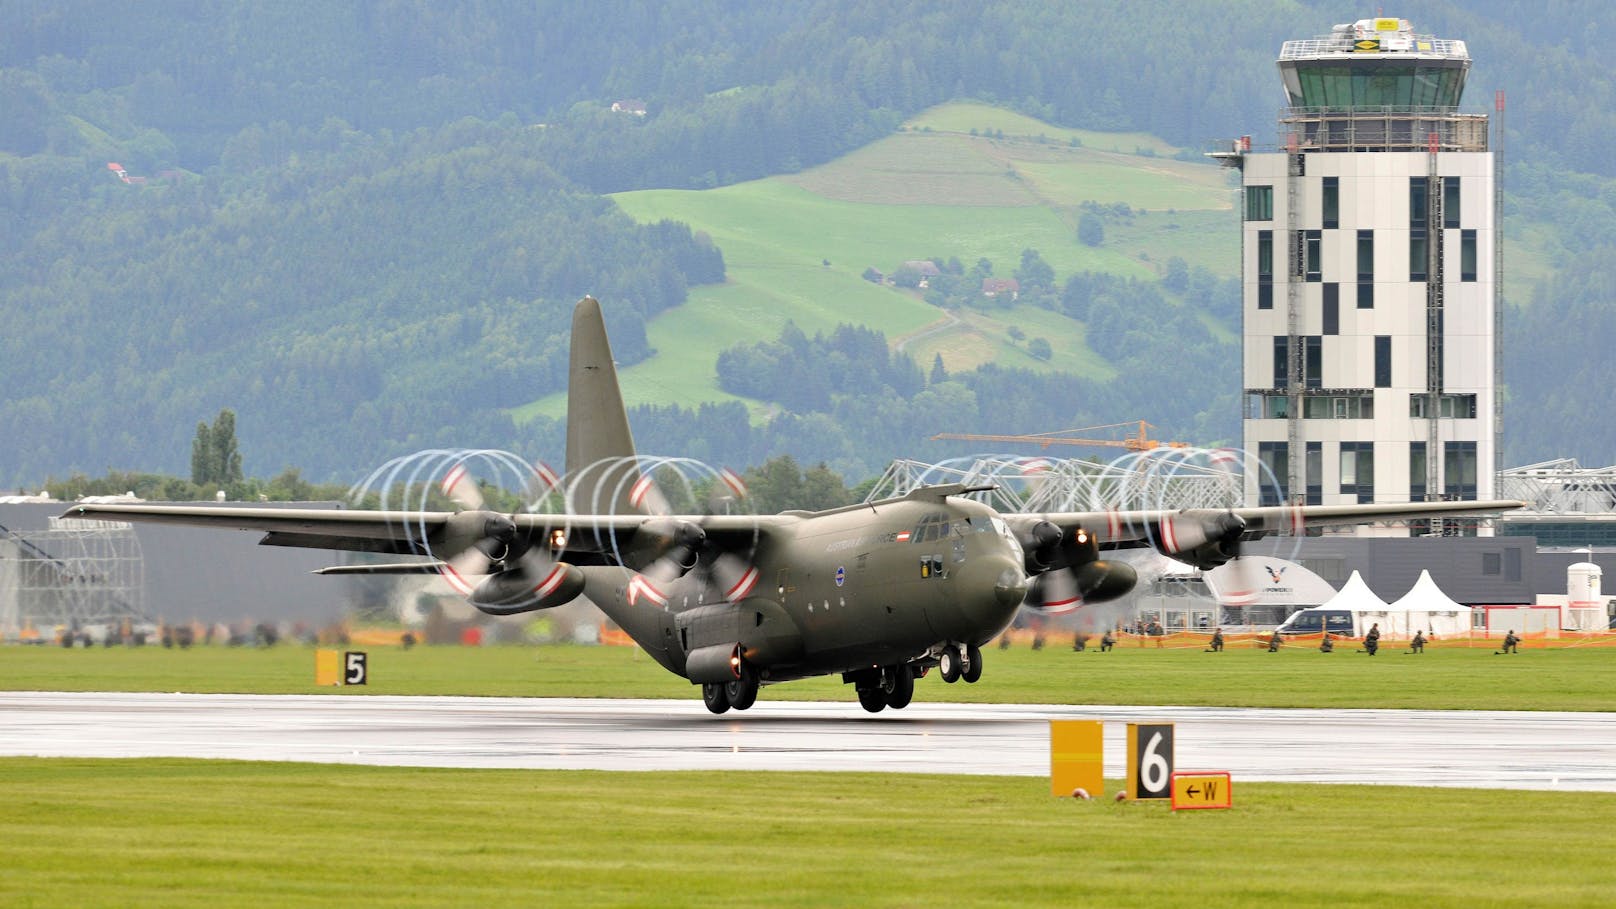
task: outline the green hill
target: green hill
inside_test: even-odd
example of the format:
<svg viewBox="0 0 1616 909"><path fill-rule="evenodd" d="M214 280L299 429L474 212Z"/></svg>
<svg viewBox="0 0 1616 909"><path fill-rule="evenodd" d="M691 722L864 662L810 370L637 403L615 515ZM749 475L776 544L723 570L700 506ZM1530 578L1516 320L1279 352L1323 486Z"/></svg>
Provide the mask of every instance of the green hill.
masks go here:
<svg viewBox="0 0 1616 909"><path fill-rule="evenodd" d="M725 255L728 283L692 289L685 304L648 322L647 339L656 354L623 372L624 391L631 404L681 404L736 399L720 389L710 365L727 346L773 339L788 320L810 334L846 322L882 330L924 365L940 354L950 372L988 363L1107 379L1117 374L1113 356L1089 346L1085 324L1046 309L1022 305L950 314L923 301L921 292L873 284L860 276L870 267L889 274L907 260L957 258L969 264L986 257L997 275L1010 276L1025 249L1036 249L1053 268L1058 282L1084 270L1154 280L1174 255L1223 277L1238 273L1238 231L1230 209L1234 192L1226 173L1212 164L1171 159L1178 150L1150 136L1064 129L988 105L960 103L932 108L905 124L902 131L821 166L799 173L702 191L648 190L615 194L618 207L643 224L671 218L711 237ZM1106 242L1093 248L1077 240L1078 220L1085 202L1130 212L1106 217ZM1011 327L1048 340L1055 355L1046 361L1035 358L1007 335ZM519 420L562 414L564 398L557 393L513 411Z"/></svg>

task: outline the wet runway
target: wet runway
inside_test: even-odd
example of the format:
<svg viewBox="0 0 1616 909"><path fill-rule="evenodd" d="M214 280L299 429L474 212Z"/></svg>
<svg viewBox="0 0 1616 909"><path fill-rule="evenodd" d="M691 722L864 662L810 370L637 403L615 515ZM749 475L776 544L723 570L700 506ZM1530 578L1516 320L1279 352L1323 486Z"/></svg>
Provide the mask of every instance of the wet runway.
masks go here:
<svg viewBox="0 0 1616 909"><path fill-rule="evenodd" d="M700 769L874 771L1044 776L1049 772L1049 718L1106 720L1105 766L1108 777L1124 776L1125 722L1174 721L1177 769L1229 770L1237 780L1616 791L1616 713L1574 713L914 704L902 711L868 715L852 703L761 702L747 713L712 716L697 701L350 696L293 696L0 692L0 754L63 757L190 757L443 767L632 770Z"/></svg>

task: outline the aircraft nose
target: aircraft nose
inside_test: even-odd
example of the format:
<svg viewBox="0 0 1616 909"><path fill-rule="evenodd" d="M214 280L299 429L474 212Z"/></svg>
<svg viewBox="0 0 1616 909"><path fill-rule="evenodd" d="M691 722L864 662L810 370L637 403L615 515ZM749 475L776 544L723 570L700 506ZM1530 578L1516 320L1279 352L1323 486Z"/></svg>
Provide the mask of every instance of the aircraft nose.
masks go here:
<svg viewBox="0 0 1616 909"><path fill-rule="evenodd" d="M1022 603L1028 590L1029 582L1021 566L1007 566L999 574L994 587L994 595L999 604L1006 607L1016 607Z"/></svg>
<svg viewBox="0 0 1616 909"><path fill-rule="evenodd" d="M1025 597L1029 583L1021 563L1007 556L994 556L981 559L975 564L970 566L970 573L974 579L979 579L976 589L987 592L986 588L991 584L991 605L994 612L998 613L1018 607Z"/></svg>

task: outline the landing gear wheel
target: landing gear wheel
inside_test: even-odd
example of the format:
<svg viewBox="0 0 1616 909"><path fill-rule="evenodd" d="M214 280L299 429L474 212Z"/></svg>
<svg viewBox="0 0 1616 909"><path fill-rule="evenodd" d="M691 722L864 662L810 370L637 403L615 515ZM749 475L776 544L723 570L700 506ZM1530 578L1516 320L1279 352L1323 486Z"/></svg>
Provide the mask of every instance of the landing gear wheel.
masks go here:
<svg viewBox="0 0 1616 909"><path fill-rule="evenodd" d="M901 709L907 706L912 700L915 684L915 678L907 665L898 665L887 669L890 676L890 689L885 691L885 698L886 706L895 709Z"/></svg>
<svg viewBox="0 0 1616 909"><path fill-rule="evenodd" d="M702 688L703 700L708 710L715 714L722 714L728 711L731 705L725 689L726 685L719 683L703 683Z"/></svg>
<svg viewBox="0 0 1616 909"><path fill-rule="evenodd" d="M879 686L870 688L857 688L857 694L860 705L867 711L873 713L881 712L887 705L887 694Z"/></svg>
<svg viewBox="0 0 1616 909"><path fill-rule="evenodd" d="M952 684L959 679L962 671L961 656L957 648L951 645L946 645L939 655L939 671L944 682Z"/></svg>
<svg viewBox="0 0 1616 909"><path fill-rule="evenodd" d="M961 678L967 683L974 683L980 679L983 670L982 655L977 645L971 644L966 648L966 665L962 671Z"/></svg>
<svg viewBox="0 0 1616 909"><path fill-rule="evenodd" d="M759 691L759 681L755 673L749 668L743 665L740 670L741 678L724 683L723 688L724 694L731 708L742 712L754 705Z"/></svg>

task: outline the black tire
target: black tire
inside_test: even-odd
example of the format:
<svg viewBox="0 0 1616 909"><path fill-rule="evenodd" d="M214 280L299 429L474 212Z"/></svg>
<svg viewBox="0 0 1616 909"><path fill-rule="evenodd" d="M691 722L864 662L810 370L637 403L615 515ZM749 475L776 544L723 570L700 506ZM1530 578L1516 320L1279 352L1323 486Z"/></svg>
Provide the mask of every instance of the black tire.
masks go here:
<svg viewBox="0 0 1616 909"><path fill-rule="evenodd" d="M958 680L962 671L961 656L958 650L951 645L944 647L939 656L939 671L944 682L951 684Z"/></svg>
<svg viewBox="0 0 1616 909"><path fill-rule="evenodd" d="M888 668L891 684L890 690L885 691L886 701L886 706L895 709L902 709L910 704L913 696L915 685L915 678L907 665L900 665Z"/></svg>
<svg viewBox="0 0 1616 909"><path fill-rule="evenodd" d="M887 696L885 691L878 687L871 688L857 688L857 694L860 705L867 711L873 713L881 712L887 705L886 700Z"/></svg>
<svg viewBox="0 0 1616 909"><path fill-rule="evenodd" d="M722 714L728 711L731 705L726 692L724 683L703 683L702 687L703 701L708 710L715 714Z"/></svg>
<svg viewBox="0 0 1616 909"><path fill-rule="evenodd" d="M724 684L724 692L731 708L743 711L753 706L756 701L759 691L759 681L755 673L743 665L740 678Z"/></svg>
<svg viewBox="0 0 1616 909"><path fill-rule="evenodd" d="M966 666L962 669L961 678L967 683L974 683L979 680L982 674L983 666L982 655L977 645L971 644L966 648Z"/></svg>

